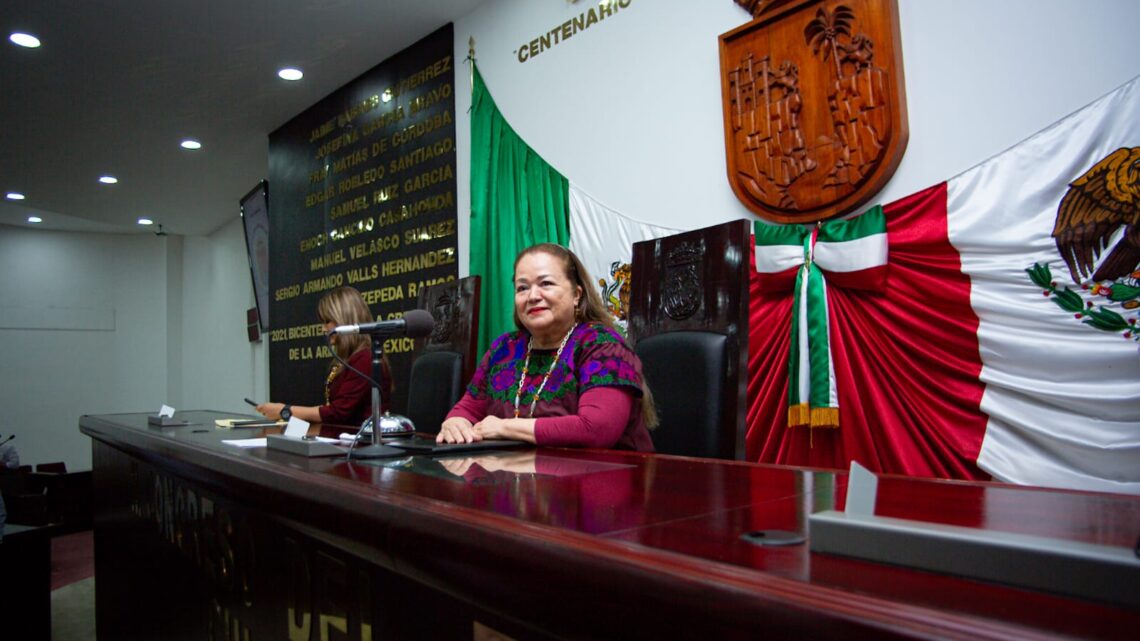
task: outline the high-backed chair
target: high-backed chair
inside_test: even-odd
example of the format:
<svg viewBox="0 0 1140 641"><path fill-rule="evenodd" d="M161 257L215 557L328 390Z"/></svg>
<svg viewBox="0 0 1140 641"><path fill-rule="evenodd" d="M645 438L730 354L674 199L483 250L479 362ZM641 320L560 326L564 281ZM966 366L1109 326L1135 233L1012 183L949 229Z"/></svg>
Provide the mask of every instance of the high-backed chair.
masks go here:
<svg viewBox="0 0 1140 641"><path fill-rule="evenodd" d="M722 424L725 419L724 392L728 353L727 336L711 332L682 330L650 336L639 341L634 349L640 358L661 422L660 426L651 434L658 452L731 459L722 440Z"/></svg>
<svg viewBox="0 0 1140 641"><path fill-rule="evenodd" d="M425 352L414 360L409 375L408 407L407 415L419 432L436 433L446 414L462 395L464 386L463 371L463 357L458 352L446 351Z"/></svg>
<svg viewBox="0 0 1140 641"><path fill-rule="evenodd" d="M436 433L445 415L459 399L477 364L475 352L479 310L480 276L470 277L426 287L419 292L418 307L432 313L434 324L432 333L419 348L411 366L408 384L408 400L406 414L419 432Z"/></svg>
<svg viewBox="0 0 1140 641"><path fill-rule="evenodd" d="M751 234L747 222L742 220L633 244L629 337L642 362L647 385L653 394L661 424L651 433L657 452L727 459L743 459L746 409L748 313L748 247Z"/></svg>

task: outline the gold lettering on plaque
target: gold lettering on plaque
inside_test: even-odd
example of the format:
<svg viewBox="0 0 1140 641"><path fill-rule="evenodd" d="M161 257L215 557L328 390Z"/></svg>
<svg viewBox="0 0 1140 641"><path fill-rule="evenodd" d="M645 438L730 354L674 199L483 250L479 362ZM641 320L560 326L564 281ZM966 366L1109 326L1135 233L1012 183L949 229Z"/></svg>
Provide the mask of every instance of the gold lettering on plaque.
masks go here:
<svg viewBox="0 0 1140 641"><path fill-rule="evenodd" d="M405 195L413 192L439 183L445 181L454 177L454 171L450 165L444 165L444 166L424 172L417 176L405 180L403 187Z"/></svg>
<svg viewBox="0 0 1140 641"><path fill-rule="evenodd" d="M409 204L403 205L397 209L393 208L382 212L377 216L377 225L381 227L398 223L422 215L454 206L454 194L450 190L444 193L426 197Z"/></svg>
<svg viewBox="0 0 1140 641"><path fill-rule="evenodd" d="M393 133L391 137L391 142L393 147L399 146L415 140L424 135L453 122L453 118L450 111L445 111L420 123L414 124Z"/></svg>
<svg viewBox="0 0 1140 641"><path fill-rule="evenodd" d="M402 287L397 286L388 286L377 289L361 292L362 296L369 305L372 305L379 302L391 302L405 299ZM375 270L375 264L371 267Z"/></svg>
<svg viewBox="0 0 1140 641"><path fill-rule="evenodd" d="M427 252L413 256L393 259L382 264L382 275L386 277L412 272L428 268L450 264L454 263L457 251L452 246L438 250Z"/></svg>
<svg viewBox="0 0 1140 641"><path fill-rule="evenodd" d="M334 274L309 280L304 283L302 288L303 294L308 294L327 290L342 286L344 282L343 274Z"/></svg>
<svg viewBox="0 0 1140 641"><path fill-rule="evenodd" d="M419 147L397 158L390 161L388 169L389 173L396 173L412 167L440 155L451 152L454 148L454 140L450 136L440 141Z"/></svg>
<svg viewBox="0 0 1140 641"><path fill-rule="evenodd" d="M410 111L414 114L452 95L452 87L450 83L447 83L431 90L425 94L412 99L410 105Z"/></svg>

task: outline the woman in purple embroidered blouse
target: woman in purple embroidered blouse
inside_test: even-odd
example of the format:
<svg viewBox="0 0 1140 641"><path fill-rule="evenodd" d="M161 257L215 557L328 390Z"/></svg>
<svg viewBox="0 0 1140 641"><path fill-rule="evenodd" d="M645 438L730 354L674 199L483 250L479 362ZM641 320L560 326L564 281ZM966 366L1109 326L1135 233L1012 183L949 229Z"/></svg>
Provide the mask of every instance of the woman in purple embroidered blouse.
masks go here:
<svg viewBox="0 0 1140 641"><path fill-rule="evenodd" d="M518 330L497 337L483 357L462 399L456 404L442 424L436 441L450 443L494 439L521 440L545 446L592 447L654 451L648 430L656 425L656 412L642 376L640 361L614 327L614 322L580 260L566 248L555 244L539 244L523 250L515 260L515 323Z"/></svg>

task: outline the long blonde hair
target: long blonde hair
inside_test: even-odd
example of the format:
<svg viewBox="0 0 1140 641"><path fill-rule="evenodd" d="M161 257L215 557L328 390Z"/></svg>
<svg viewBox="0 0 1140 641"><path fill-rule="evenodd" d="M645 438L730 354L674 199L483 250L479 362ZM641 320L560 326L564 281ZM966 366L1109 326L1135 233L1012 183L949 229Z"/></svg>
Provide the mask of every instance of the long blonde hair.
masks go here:
<svg viewBox="0 0 1140 641"><path fill-rule="evenodd" d="M356 325L373 322L374 318L372 314L359 291L352 287L342 286L329 291L318 302L318 317L322 323L332 323L336 325ZM338 335L334 349L341 358L346 360L353 354L361 349L368 348L370 344L370 338L364 334ZM335 365L335 358L330 367Z"/></svg>
<svg viewBox="0 0 1140 641"><path fill-rule="evenodd" d="M561 245L553 243L540 243L524 249L517 255L513 266L516 272L519 261L525 256L536 253L544 253L558 259L562 266L565 275L583 294L575 309L575 322L597 322L611 329L617 330L615 319L603 301L597 287L593 286L591 277L586 267L572 251ZM658 419L651 391L646 384L643 375L641 385L642 396L641 401L642 415L647 428L652 429L658 425ZM513 315L515 325L520 330L525 330L516 308Z"/></svg>

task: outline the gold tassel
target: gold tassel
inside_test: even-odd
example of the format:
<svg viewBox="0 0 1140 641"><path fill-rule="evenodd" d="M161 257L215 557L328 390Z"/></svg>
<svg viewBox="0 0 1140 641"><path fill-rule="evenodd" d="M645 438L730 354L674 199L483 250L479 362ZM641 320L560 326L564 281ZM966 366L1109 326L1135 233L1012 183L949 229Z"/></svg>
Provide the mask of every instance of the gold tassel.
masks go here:
<svg viewBox="0 0 1140 641"><path fill-rule="evenodd" d="M809 431L809 447L813 447L813 433L815 428L834 429L839 428L839 413L838 408L810 408L808 403L802 403L795 406L790 406L788 410L788 428L807 427Z"/></svg>
<svg viewBox="0 0 1140 641"><path fill-rule="evenodd" d="M810 426L813 428L829 428L833 429L839 427L839 415L838 408L813 408L810 412Z"/></svg>
<svg viewBox="0 0 1140 641"><path fill-rule="evenodd" d="M802 403L788 408L788 427L794 427L811 426L811 411L807 403Z"/></svg>

